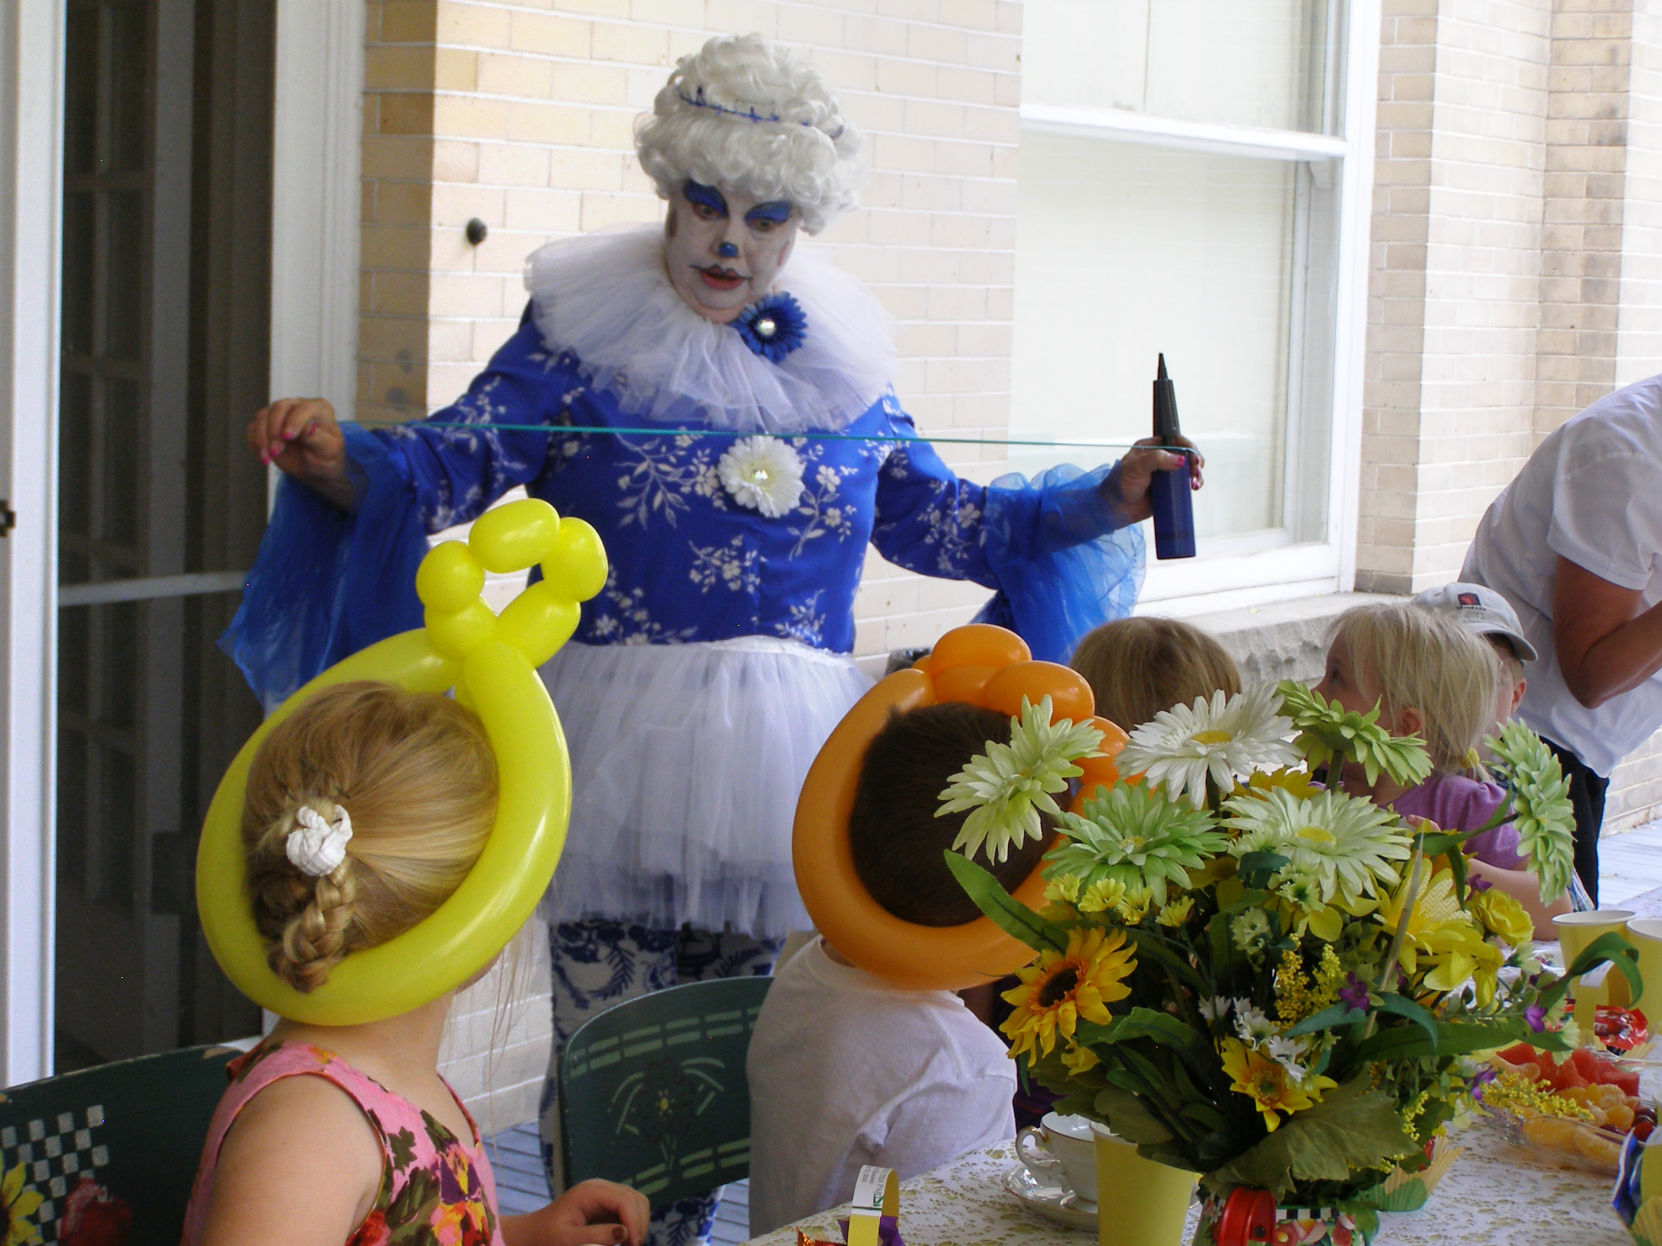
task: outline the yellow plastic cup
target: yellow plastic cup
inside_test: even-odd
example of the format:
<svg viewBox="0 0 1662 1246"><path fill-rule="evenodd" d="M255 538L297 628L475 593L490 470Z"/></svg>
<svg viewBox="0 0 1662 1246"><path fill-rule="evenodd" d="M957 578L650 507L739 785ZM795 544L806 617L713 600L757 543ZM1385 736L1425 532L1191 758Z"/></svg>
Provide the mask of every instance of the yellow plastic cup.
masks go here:
<svg viewBox="0 0 1662 1246"><path fill-rule="evenodd" d="M1140 1157L1135 1147L1099 1126L1095 1130L1098 1209L1099 1246L1182 1246L1186 1219L1199 1175Z"/></svg>
<svg viewBox="0 0 1662 1246"><path fill-rule="evenodd" d="M1643 990L1638 1000L1633 1000L1630 1006L1644 1012L1648 1018L1662 1010L1662 919L1634 917L1628 920L1626 928L1627 937L1638 951L1638 967L1643 983ZM1621 979L1619 974L1612 974L1609 978L1623 981L1625 991L1625 979Z"/></svg>
<svg viewBox="0 0 1662 1246"><path fill-rule="evenodd" d="M1556 915L1552 921L1566 967L1597 938L1608 933L1627 934L1627 923L1636 916L1633 911L1621 909L1599 909ZM1602 989L1585 990L1572 988L1578 1024L1590 1035L1592 1022L1592 1009L1599 1004L1607 1003L1625 1006L1629 1001L1626 979L1620 972L1610 972L1604 976Z"/></svg>

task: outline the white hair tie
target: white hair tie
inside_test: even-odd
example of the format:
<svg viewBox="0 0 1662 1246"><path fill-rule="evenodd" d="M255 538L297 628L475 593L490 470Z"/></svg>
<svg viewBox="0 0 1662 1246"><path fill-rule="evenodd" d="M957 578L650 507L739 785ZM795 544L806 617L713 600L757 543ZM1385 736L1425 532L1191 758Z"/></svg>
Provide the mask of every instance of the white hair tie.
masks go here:
<svg viewBox="0 0 1662 1246"><path fill-rule="evenodd" d="M303 873L317 878L331 873L345 860L347 844L353 834L349 815L344 808L336 806L334 816L326 821L321 813L311 806L301 806L294 815L299 827L289 833L286 842L286 854L291 863Z"/></svg>

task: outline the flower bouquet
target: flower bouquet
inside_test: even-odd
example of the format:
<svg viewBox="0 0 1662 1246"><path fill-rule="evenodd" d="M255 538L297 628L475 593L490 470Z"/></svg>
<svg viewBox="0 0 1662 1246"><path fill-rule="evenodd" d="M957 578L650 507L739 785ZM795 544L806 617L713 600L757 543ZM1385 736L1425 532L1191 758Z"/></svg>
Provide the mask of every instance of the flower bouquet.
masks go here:
<svg viewBox="0 0 1662 1246"><path fill-rule="evenodd" d="M972 809L948 864L985 913L1039 954L1005 998L1015 1007L1003 1028L1029 1075L1062 1096L1056 1109L1095 1118L1150 1159L1199 1174L1206 1201L1197 1242L1212 1242L1234 1192L1234 1221L1288 1207L1325 1210L1292 1241L1366 1241L1378 1222L1370 1194L1393 1170L1424 1170L1436 1134L1474 1095L1487 1073L1474 1054L1520 1041L1558 1051L1576 1044L1565 1002L1570 979L1550 976L1531 956L1532 922L1519 902L1499 890L1468 886L1460 835L1417 823L1339 788L1343 767L1412 785L1430 772L1421 740L1387 735L1373 714L1351 713L1294 683L1165 710L1134 733L1115 761L1128 781L1076 794L1069 812L1055 802L1097 746L1091 727L1049 723L1048 706L1026 707L1010 743L972 761L943 794L943 809ZM1556 763L1526 728L1510 727L1490 745L1513 796L1508 810L1547 899L1564 891L1571 871L1570 824ZM1038 811L1053 815L1060 835L1045 859L1046 905L1036 912L1015 901L971 857L1040 833ZM1631 971L1615 940L1599 941L1570 970L1574 975L1609 958Z"/></svg>

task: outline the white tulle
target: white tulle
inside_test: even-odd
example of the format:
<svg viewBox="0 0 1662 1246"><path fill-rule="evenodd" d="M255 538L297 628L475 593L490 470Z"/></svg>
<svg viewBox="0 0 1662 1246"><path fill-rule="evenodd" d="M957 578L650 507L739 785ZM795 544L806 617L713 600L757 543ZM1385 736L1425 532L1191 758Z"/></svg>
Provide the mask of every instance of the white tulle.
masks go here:
<svg viewBox="0 0 1662 1246"><path fill-rule="evenodd" d="M547 916L567 919L588 915L641 920L661 930L686 924L719 931L726 925L766 938L808 928L791 867L791 830L799 787L825 738L872 681L847 658L779 639L756 637L711 643L631 646L568 645L541 669L564 726L571 754L574 798L568 838L543 910Z"/></svg>
<svg viewBox="0 0 1662 1246"><path fill-rule="evenodd" d="M543 246L527 259L525 278L539 332L552 350L574 350L596 386L613 392L621 410L657 422L685 422L736 432L791 433L838 430L867 410L893 382L896 368L892 319L856 279L840 272L800 240L777 285L799 301L808 318L804 343L777 364L752 352L732 326L711 322L690 309L671 286L664 268L661 225L600 232Z"/></svg>

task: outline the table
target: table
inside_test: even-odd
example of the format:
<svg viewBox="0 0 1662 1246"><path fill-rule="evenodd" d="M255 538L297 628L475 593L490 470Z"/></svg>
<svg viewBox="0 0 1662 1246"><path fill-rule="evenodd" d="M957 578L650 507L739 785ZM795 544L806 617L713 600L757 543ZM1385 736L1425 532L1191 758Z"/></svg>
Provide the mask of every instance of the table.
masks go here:
<svg viewBox="0 0 1662 1246"><path fill-rule="evenodd" d="M1488 1128L1477 1124L1453 1138L1464 1150L1420 1212L1384 1215L1374 1246L1630 1246L1631 1240L1609 1204L1609 1181L1594 1174L1537 1160L1507 1143ZM1061 1226L1031 1210L1005 1190L1002 1178L1018 1162L1012 1143L968 1153L901 1186L900 1227L908 1246L1080 1246L1094 1239L1089 1233ZM797 1226L821 1240L842 1241L835 1218L848 1213L845 1205L752 1240L751 1246L794 1246ZM1199 1208L1191 1208L1190 1234Z"/></svg>

